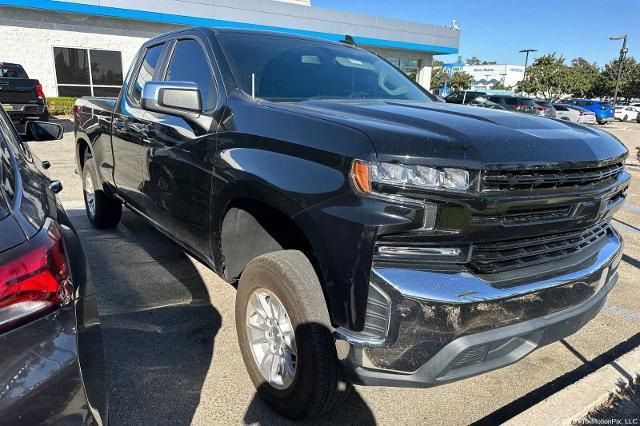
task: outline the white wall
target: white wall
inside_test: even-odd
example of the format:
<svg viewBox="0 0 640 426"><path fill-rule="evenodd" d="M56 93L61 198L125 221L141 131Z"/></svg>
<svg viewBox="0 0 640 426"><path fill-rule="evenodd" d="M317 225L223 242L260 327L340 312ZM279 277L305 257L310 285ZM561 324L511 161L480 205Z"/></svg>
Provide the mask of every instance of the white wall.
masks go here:
<svg viewBox="0 0 640 426"><path fill-rule="evenodd" d="M16 27L1 25L0 30L0 57L2 61L19 63L24 67L30 78L38 79L42 85L46 96L57 96L56 78L55 73L53 47L95 48L120 51L122 55L123 72L125 75L138 49L147 38L140 38L83 33L71 31Z"/></svg>
<svg viewBox="0 0 640 426"><path fill-rule="evenodd" d="M38 79L43 86L44 94L49 97L58 95L56 84L53 47L89 48L120 51L122 55L123 75L127 72L140 46L150 38L176 28L175 26L97 17L88 17L84 15L0 7L0 62L12 62L21 64L31 78Z"/></svg>

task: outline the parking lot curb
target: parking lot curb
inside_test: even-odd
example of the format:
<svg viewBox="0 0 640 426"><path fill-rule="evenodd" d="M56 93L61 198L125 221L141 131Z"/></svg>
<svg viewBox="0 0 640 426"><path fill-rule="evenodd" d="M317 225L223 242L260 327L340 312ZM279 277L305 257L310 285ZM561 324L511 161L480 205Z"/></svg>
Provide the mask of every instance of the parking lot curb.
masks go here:
<svg viewBox="0 0 640 426"><path fill-rule="evenodd" d="M611 394L629 383L640 374L640 346L631 351L580 380L556 393L505 423L507 425L520 425L543 424L565 425L578 423L582 419L590 412L607 401Z"/></svg>

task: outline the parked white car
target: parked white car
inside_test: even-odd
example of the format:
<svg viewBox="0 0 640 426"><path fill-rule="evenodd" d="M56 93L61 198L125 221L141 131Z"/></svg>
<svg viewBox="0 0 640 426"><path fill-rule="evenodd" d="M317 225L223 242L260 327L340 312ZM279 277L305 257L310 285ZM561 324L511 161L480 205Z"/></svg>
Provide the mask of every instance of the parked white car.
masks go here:
<svg viewBox="0 0 640 426"><path fill-rule="evenodd" d="M615 118L621 121L636 121L637 117L640 112L640 107L632 106L615 106Z"/></svg>
<svg viewBox="0 0 640 426"><path fill-rule="evenodd" d="M556 111L556 118L563 120L581 124L595 124L597 120L596 119L595 113L584 108L578 106L567 104L552 104Z"/></svg>

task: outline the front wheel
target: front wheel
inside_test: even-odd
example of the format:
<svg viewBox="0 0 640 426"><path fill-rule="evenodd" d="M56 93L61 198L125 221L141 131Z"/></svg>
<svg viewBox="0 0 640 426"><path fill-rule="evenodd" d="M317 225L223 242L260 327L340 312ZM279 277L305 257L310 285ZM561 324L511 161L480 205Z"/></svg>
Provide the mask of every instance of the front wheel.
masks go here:
<svg viewBox="0 0 640 426"><path fill-rule="evenodd" d="M254 259L247 265L240 278L236 300L235 317L239 343L246 369L259 394L275 411L288 418L297 420L316 418L328 412L344 399L350 389L350 385L344 381L342 367L338 362L327 308L318 278L312 265L301 251L287 250L265 254Z"/></svg>
<svg viewBox="0 0 640 426"><path fill-rule="evenodd" d="M115 228L120 221L122 214L122 205L119 200L112 198L103 191L99 184L95 160L91 156L85 160L84 167L82 171L83 186L83 190L86 212L89 220L96 228L103 229Z"/></svg>

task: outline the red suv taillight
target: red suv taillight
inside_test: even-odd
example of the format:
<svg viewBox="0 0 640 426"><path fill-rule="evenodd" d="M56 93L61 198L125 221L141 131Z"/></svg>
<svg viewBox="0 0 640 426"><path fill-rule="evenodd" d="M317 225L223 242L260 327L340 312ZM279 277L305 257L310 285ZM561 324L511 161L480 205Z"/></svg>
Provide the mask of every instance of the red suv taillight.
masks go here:
<svg viewBox="0 0 640 426"><path fill-rule="evenodd" d="M542 106L537 106L537 110L541 112L546 112L550 109L549 108Z"/></svg>
<svg viewBox="0 0 640 426"><path fill-rule="evenodd" d="M49 219L45 228L40 232L44 235L38 235L24 244L1 255L2 263L0 267L0 330L15 326L35 317L41 315L69 302L72 295L72 285L59 226Z"/></svg>
<svg viewBox="0 0 640 426"><path fill-rule="evenodd" d="M42 85L39 83L36 84L36 88L37 94L39 99L45 99L45 94L44 94Z"/></svg>

